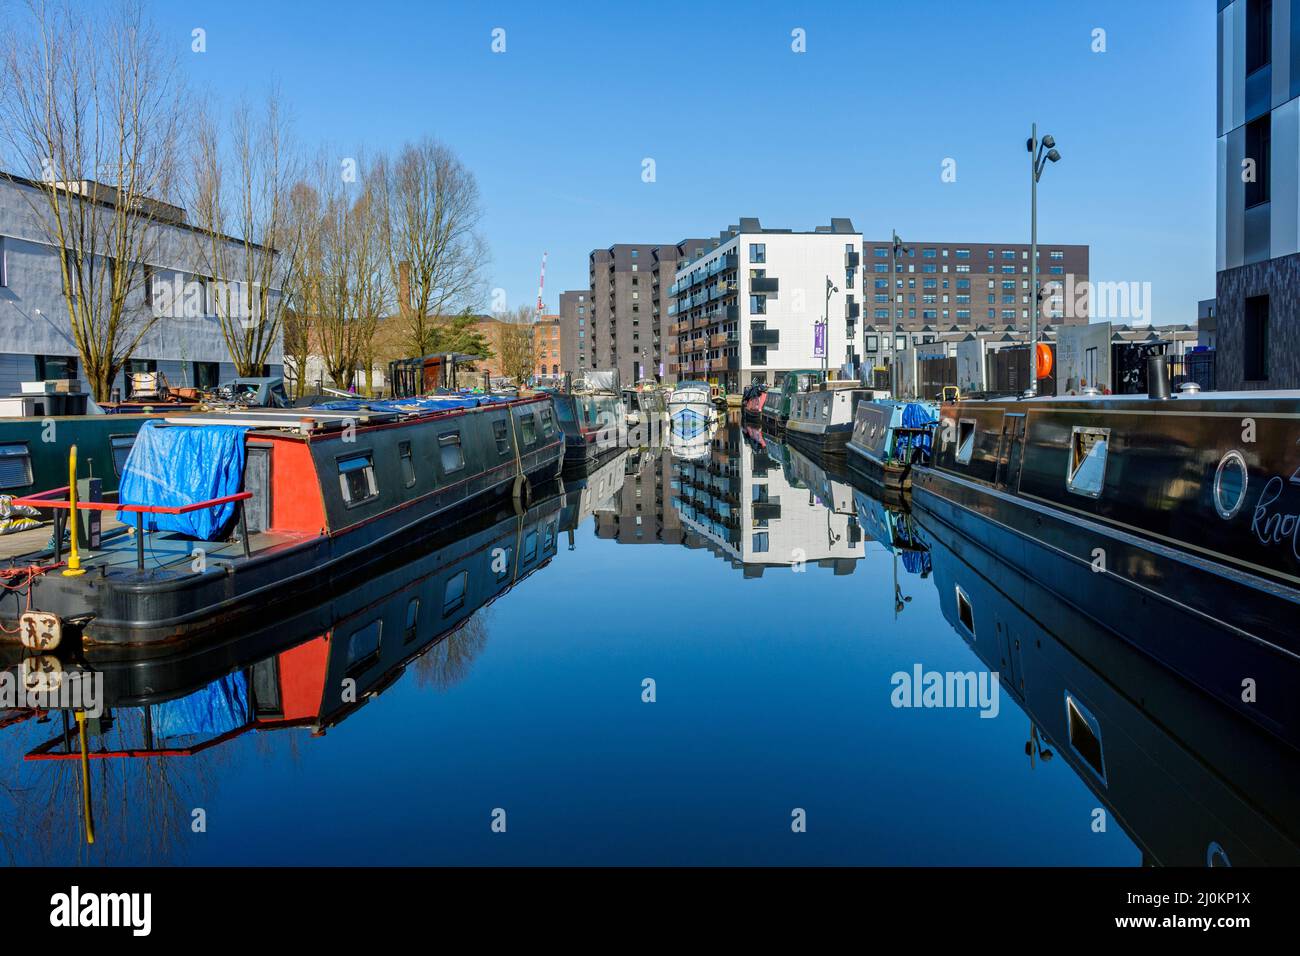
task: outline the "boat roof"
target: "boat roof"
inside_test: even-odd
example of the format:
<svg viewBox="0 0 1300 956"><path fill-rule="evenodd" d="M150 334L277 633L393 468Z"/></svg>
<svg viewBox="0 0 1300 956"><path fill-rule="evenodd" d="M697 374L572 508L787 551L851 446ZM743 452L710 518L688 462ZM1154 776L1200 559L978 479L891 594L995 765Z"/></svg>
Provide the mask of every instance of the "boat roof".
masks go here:
<svg viewBox="0 0 1300 956"><path fill-rule="evenodd" d="M485 395L481 396L433 396L403 399L332 402L297 408L230 407L213 409L204 412L164 416L163 420L170 425L204 426L232 425L262 430L282 430L302 434L339 429L351 424L376 424L430 417L455 412L461 412L488 405L502 405L536 400L540 396L525 398Z"/></svg>

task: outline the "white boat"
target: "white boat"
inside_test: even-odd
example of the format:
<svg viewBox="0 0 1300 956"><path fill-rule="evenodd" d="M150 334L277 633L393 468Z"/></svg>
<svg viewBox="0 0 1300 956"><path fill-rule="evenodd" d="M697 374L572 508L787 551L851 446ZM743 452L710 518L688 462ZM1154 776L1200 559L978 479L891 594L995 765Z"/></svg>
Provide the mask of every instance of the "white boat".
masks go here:
<svg viewBox="0 0 1300 956"><path fill-rule="evenodd" d="M673 425L706 424L716 419L717 415L711 396L709 383L697 381L684 381L677 384L673 390L668 402L668 412Z"/></svg>
<svg viewBox="0 0 1300 956"><path fill-rule="evenodd" d="M698 460L707 456L715 432L718 424L716 419L708 420L688 416L681 419L674 418L670 423L669 440L669 448L674 458L680 460Z"/></svg>

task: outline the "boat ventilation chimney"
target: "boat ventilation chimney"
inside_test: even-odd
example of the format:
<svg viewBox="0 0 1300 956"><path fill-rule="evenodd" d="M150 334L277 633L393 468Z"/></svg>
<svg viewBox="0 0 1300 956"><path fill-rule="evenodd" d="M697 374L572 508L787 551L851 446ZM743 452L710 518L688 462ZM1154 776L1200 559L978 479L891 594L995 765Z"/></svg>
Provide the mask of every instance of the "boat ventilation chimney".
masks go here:
<svg viewBox="0 0 1300 956"><path fill-rule="evenodd" d="M1148 357L1147 363L1148 393L1150 399L1168 400L1171 396L1166 359L1162 354Z"/></svg>
<svg viewBox="0 0 1300 956"><path fill-rule="evenodd" d="M1188 381L1180 385L1179 390L1180 394L1193 395L1198 394L1201 390L1200 384L1194 381Z"/></svg>
<svg viewBox="0 0 1300 956"><path fill-rule="evenodd" d="M1094 386L1087 386L1082 388L1080 394L1084 396L1099 396L1101 393L1099 389Z"/></svg>

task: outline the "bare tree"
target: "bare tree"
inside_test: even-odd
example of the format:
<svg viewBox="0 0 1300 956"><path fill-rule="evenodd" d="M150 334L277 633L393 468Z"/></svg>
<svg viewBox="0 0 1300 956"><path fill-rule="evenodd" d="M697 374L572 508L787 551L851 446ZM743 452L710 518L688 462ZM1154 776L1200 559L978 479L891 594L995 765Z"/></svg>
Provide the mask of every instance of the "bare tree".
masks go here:
<svg viewBox="0 0 1300 956"><path fill-rule="evenodd" d="M272 88L260 113L256 115L246 102L238 105L225 128L206 110L199 111L195 128L189 203L194 218L196 251L216 291L213 305L238 375L259 375L279 341L283 324L284 297L279 290L292 282L299 263L300 243L289 194L303 172L278 90Z"/></svg>
<svg viewBox="0 0 1300 956"><path fill-rule="evenodd" d="M394 161L380 161L371 174L384 183L388 262L391 284L398 292L397 306L405 327L406 344L414 356L432 352L436 325L441 317L476 308L481 287L481 273L488 260L486 246L477 231L482 212L476 179L449 147L428 138L405 145Z"/></svg>
<svg viewBox="0 0 1300 956"><path fill-rule="evenodd" d="M511 312L498 313L495 317L504 324L498 344L500 363L503 374L522 384L530 377L535 364L533 335L534 331L535 309L531 306L522 306Z"/></svg>
<svg viewBox="0 0 1300 956"><path fill-rule="evenodd" d="M30 171L25 178L36 185L21 189L50 245L61 251L60 262L71 335L95 399L108 400L115 376L158 318L146 304L146 269L165 230L158 224L178 222L181 210L165 201L174 195L181 89L171 61L137 2L126 0L113 11L90 14L69 2L58 5L32 0L24 24L6 24L0 57L3 93L0 97L0 137L4 137L13 169Z"/></svg>

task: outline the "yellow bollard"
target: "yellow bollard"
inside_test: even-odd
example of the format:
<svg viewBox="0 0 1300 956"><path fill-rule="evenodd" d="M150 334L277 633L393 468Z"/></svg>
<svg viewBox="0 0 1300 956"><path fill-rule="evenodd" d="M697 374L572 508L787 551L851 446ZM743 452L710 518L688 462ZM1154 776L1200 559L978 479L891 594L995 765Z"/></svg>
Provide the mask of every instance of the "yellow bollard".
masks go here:
<svg viewBox="0 0 1300 956"><path fill-rule="evenodd" d="M88 844L94 844L94 831L89 774L89 762L87 746L87 737L84 712L79 710L76 714L81 761L81 773L83 812L85 825L86 840Z"/></svg>
<svg viewBox="0 0 1300 956"><path fill-rule="evenodd" d="M86 572L81 566L78 548L78 524L76 512L77 496L77 486L76 469L77 449L75 444L71 447L69 461L69 481L70 507L69 512L70 534L70 548L67 568L61 573L65 576L79 576Z"/></svg>

